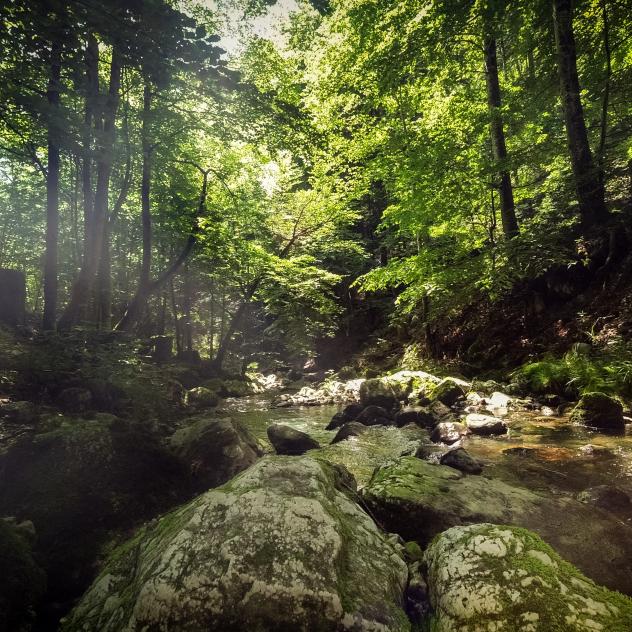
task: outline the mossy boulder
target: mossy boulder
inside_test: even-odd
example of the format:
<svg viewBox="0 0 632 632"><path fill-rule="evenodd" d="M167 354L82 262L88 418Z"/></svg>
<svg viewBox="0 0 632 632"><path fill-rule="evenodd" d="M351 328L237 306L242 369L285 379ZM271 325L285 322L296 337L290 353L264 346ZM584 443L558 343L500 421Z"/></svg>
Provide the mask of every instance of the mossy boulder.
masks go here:
<svg viewBox="0 0 632 632"><path fill-rule="evenodd" d="M168 444L172 452L184 462L189 471L195 490L202 491L223 484L251 465L263 454L257 442L247 429L238 422L229 418L219 419L202 418L194 420L174 433L170 438Z"/></svg>
<svg viewBox="0 0 632 632"><path fill-rule="evenodd" d="M452 406L465 397L466 389L469 385L464 381L453 378L445 378L435 386L430 395L430 398L434 401L439 401L448 406Z"/></svg>
<svg viewBox="0 0 632 632"><path fill-rule="evenodd" d="M602 431L608 432L623 433L625 430L625 423L623 417L623 409L621 404L613 398L603 393L597 392L592 392L583 395L574 409L571 414L571 422L587 426Z"/></svg>
<svg viewBox="0 0 632 632"><path fill-rule="evenodd" d="M267 429L267 435L277 454L288 455L301 455L310 450L319 448L320 444L306 433L298 430L287 425L279 424L271 424Z"/></svg>
<svg viewBox="0 0 632 632"><path fill-rule="evenodd" d="M230 379L223 381L222 386L219 392L222 397L244 397L253 393L254 392L251 382L244 380Z"/></svg>
<svg viewBox="0 0 632 632"><path fill-rule="evenodd" d="M492 478L466 475L450 467L430 463L414 457L402 457L378 468L363 492L363 497L372 514L386 530L397 533L407 540L416 540L424 547L439 533L454 526L484 522L518 525L535 531L593 580L627 594L632 594L632 529L616 516L599 508L586 505L569 496L542 494Z"/></svg>
<svg viewBox="0 0 632 632"><path fill-rule="evenodd" d="M365 407L372 405L379 406L389 410L396 406L398 402L398 397L394 388L387 381L380 378L366 379L361 385L359 391L360 403Z"/></svg>
<svg viewBox="0 0 632 632"><path fill-rule="evenodd" d="M0 630L8 632L25 632L30 630L35 617L35 611L45 591L45 574L33 559L30 544L21 532L3 520L0 521Z"/></svg>
<svg viewBox="0 0 632 632"><path fill-rule="evenodd" d="M453 527L437 536L425 553L431 602L434 609L432 630L438 632L585 632L589 631L626 632L632 629L632 600L595 584L562 558L536 534L520 528L490 524Z"/></svg>
<svg viewBox="0 0 632 632"><path fill-rule="evenodd" d="M192 408L209 408L216 407L219 402L219 397L217 393L205 387L200 386L191 389L186 392L185 403Z"/></svg>
<svg viewBox="0 0 632 632"><path fill-rule="evenodd" d="M141 530L134 538L113 554L102 573L63 624L61 629L106 632L161 629L233 632L245 630L366 630L403 631L411 628L402 606L408 572L399 547L388 540L371 519L342 489L347 489L337 468L312 458L273 456L263 458L225 486L210 491Z"/></svg>
<svg viewBox="0 0 632 632"><path fill-rule="evenodd" d="M109 415L89 421L78 419L60 421L58 427L48 432L28 437L15 444L0 459L0 514L33 521L38 536L35 547L38 558L49 576L51 599L63 600L77 595L92 578L94 563L101 547L114 533L128 529L142 520L174 505L188 486L184 470L176 459L161 447L157 439L147 431Z"/></svg>

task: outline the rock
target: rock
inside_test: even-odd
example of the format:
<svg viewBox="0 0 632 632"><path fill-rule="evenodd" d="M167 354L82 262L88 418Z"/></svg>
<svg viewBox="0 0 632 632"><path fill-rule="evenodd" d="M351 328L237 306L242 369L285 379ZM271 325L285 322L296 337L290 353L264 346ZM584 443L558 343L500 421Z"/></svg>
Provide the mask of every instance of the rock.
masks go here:
<svg viewBox="0 0 632 632"><path fill-rule="evenodd" d="M163 448L156 437L145 430L108 415L108 420L100 418L90 421L75 419L62 421L56 429L21 440L0 457L0 515L14 515L19 521L31 519L38 534L35 550L40 564L48 574L51 599L62 601L77 596L93 577L94 565L102 545L116 534L131 528L139 522L171 507L188 492L189 486L185 471L177 459Z"/></svg>
<svg viewBox="0 0 632 632"><path fill-rule="evenodd" d="M35 610L45 592L46 580L45 574L34 560L28 539L24 538L19 530L3 520L0 520L0 583L0 630L8 632L30 630L35 618Z"/></svg>
<svg viewBox="0 0 632 632"><path fill-rule="evenodd" d="M402 607L408 573L399 548L387 540L368 515L341 490L341 481L337 469L309 457L292 458L275 456L265 457L222 488L210 491L138 532L137 536L112 555L104 570L67 619L61 629L106 632L146 629L223 631L254 630L358 630L406 631L411 627Z"/></svg>
<svg viewBox="0 0 632 632"><path fill-rule="evenodd" d="M303 406L313 406L327 404L337 404L355 401L359 399L359 391L365 379L357 379L344 382L331 381L326 382L319 388L304 387L294 394L289 394L285 393L274 399L272 403L272 407Z"/></svg>
<svg viewBox="0 0 632 632"><path fill-rule="evenodd" d="M406 611L410 620L413 624L420 625L426 620L430 609L428 587L421 571L421 561L415 561L409 565L409 580L406 592Z"/></svg>
<svg viewBox="0 0 632 632"><path fill-rule="evenodd" d="M425 553L430 589L430 598L434 611L431 628L438 631L481 632L551 632L555 630L574 632L632 630L632 600L597 585L581 574L535 534L519 528L489 524L453 527L436 538Z"/></svg>
<svg viewBox="0 0 632 632"><path fill-rule="evenodd" d="M79 413L87 411L91 406L93 397L91 391L85 388L77 387L71 387L63 390L57 395L56 400L57 405L66 413Z"/></svg>
<svg viewBox="0 0 632 632"><path fill-rule="evenodd" d="M294 368L290 368L287 372L286 375L287 379L291 382L295 382L301 380L303 376L303 372L299 370Z"/></svg>
<svg viewBox="0 0 632 632"><path fill-rule="evenodd" d="M628 518L632 516L632 501L629 495L624 491L618 487L607 485L600 485L580 492L577 496L578 500L587 504L591 504L618 515L623 518Z"/></svg>
<svg viewBox="0 0 632 632"><path fill-rule="evenodd" d="M33 403L28 401L8 401L0 403L0 416L5 422L23 425L30 425L36 422L38 418L37 406Z"/></svg>
<svg viewBox="0 0 632 632"><path fill-rule="evenodd" d="M456 417L452 412L446 405L439 401L433 401L428 408L428 412L430 413L434 420L434 425L444 422L456 422Z"/></svg>
<svg viewBox="0 0 632 632"><path fill-rule="evenodd" d="M227 380L223 380L219 392L220 396L227 398L231 397L234 398L243 397L252 394L253 390L251 384L244 380L231 379Z"/></svg>
<svg viewBox="0 0 632 632"><path fill-rule="evenodd" d="M465 391L464 386L466 383L460 380L456 380L453 378L445 378L434 389L431 394L431 399L442 403L447 406L452 406L465 397Z"/></svg>
<svg viewBox="0 0 632 632"><path fill-rule="evenodd" d="M185 402L188 406L199 409L216 407L219 403L219 397L215 392L205 387L201 386L188 390L185 397Z"/></svg>
<svg viewBox="0 0 632 632"><path fill-rule="evenodd" d="M402 427L410 423L413 423L422 427L433 427L435 422L433 415L423 408L419 407L414 408L408 407L395 414L395 426Z"/></svg>
<svg viewBox="0 0 632 632"><path fill-rule="evenodd" d="M169 440L169 447L187 466L194 482L195 490L202 491L223 484L251 465L262 455L262 451L247 429L237 422L228 418L222 419L198 419L175 432Z"/></svg>
<svg viewBox="0 0 632 632"><path fill-rule="evenodd" d="M334 414L325 429L328 430L334 430L344 425L348 420L345 414L341 411Z"/></svg>
<svg viewBox="0 0 632 632"><path fill-rule="evenodd" d="M378 425L394 425L394 420L392 415L382 407L374 405L369 405L359 415L358 414L354 420L367 426Z"/></svg>
<svg viewBox="0 0 632 632"><path fill-rule="evenodd" d="M360 402L365 408L372 405L379 406L389 410L397 405L398 399L392 386L387 382L379 378L375 378L365 380L360 387L359 395L360 397Z"/></svg>
<svg viewBox="0 0 632 632"><path fill-rule="evenodd" d="M578 450L581 455L587 457L603 458L610 459L615 457L611 449L606 447L592 444L587 444L582 446Z"/></svg>
<svg viewBox="0 0 632 632"><path fill-rule="evenodd" d="M585 393L579 401L577 405L573 410L570 418L572 422L594 428L601 431L621 433L625 432L625 423L623 417L623 412L622 405L615 399L599 392Z"/></svg>
<svg viewBox="0 0 632 632"><path fill-rule="evenodd" d="M430 437L431 441L438 443L452 444L457 442L463 436L468 432L467 427L460 423L454 422L440 422L433 430Z"/></svg>
<svg viewBox="0 0 632 632"><path fill-rule="evenodd" d="M397 533L407 540L415 540L424 547L439 533L453 526L483 522L515 525L533 530L592 579L613 589L632 594L632 529L615 516L596 507L586 505L569 496L542 494L495 479L478 476L467 476L450 467L435 465L414 457L402 457L376 469L370 482L363 490L363 498L375 519L388 531Z"/></svg>
<svg viewBox="0 0 632 632"><path fill-rule="evenodd" d="M340 442L350 437L357 436L362 434L367 431L368 427L361 423L357 422L347 422L339 429L337 434L331 442L333 444Z"/></svg>
<svg viewBox="0 0 632 632"><path fill-rule="evenodd" d="M267 427L267 435L277 454L290 455L300 455L309 450L316 449L320 447L319 443L313 439L306 433L297 430L287 425L273 424Z"/></svg>
<svg viewBox="0 0 632 632"><path fill-rule="evenodd" d="M512 401L511 397L501 392L493 392L491 396L486 399L487 407L491 409L505 409L509 407Z"/></svg>
<svg viewBox="0 0 632 632"><path fill-rule="evenodd" d="M456 448L458 449L450 450L443 455L440 460L440 463L466 473L473 474L481 474L483 467L482 463L470 455L462 448Z"/></svg>
<svg viewBox="0 0 632 632"><path fill-rule="evenodd" d="M498 418L492 416L479 414L468 414L465 419L465 423L469 431L475 434L484 436L501 434L505 434L507 431L507 427L504 421Z"/></svg>
<svg viewBox="0 0 632 632"><path fill-rule="evenodd" d="M326 430L332 430L340 427L346 423L355 420L364 409L362 405L354 403L346 406L342 411L335 414L326 428Z"/></svg>

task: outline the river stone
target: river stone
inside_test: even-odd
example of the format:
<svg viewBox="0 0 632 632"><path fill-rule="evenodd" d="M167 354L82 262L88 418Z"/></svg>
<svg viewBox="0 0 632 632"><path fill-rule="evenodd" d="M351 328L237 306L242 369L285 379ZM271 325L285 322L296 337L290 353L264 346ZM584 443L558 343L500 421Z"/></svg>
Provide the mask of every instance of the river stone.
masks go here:
<svg viewBox="0 0 632 632"><path fill-rule="evenodd" d="M394 420L392 415L387 410L380 406L370 405L365 408L361 413L356 416L354 420L367 426L378 425L394 425Z"/></svg>
<svg viewBox="0 0 632 632"><path fill-rule="evenodd" d="M292 455L300 455L309 450L316 449L320 447L319 443L304 432L295 429L289 426L280 424L273 424L267 427L267 435L277 454Z"/></svg>
<svg viewBox="0 0 632 632"><path fill-rule="evenodd" d="M617 517L597 507L588 506L569 496L550 496L482 476L467 476L447 466L435 465L414 457L402 457L376 469L369 483L363 491L363 496L372 514L386 530L397 533L407 540L414 540L425 546L439 533L453 526L483 522L518 525L535 531L588 576L610 588L632 595L632 529Z"/></svg>
<svg viewBox="0 0 632 632"><path fill-rule="evenodd" d="M434 417L425 409L421 407L407 407L395 414L395 426L402 427L410 423L413 423L422 427L430 428L434 426Z"/></svg>
<svg viewBox="0 0 632 632"><path fill-rule="evenodd" d="M466 426L457 422L442 422L435 427L431 434L431 441L438 443L453 444L460 440L462 436L466 435L468 430Z"/></svg>
<svg viewBox="0 0 632 632"><path fill-rule="evenodd" d="M360 398L360 402L365 408L372 405L380 406L386 409L390 409L397 405L398 398L392 386L386 381L379 378L366 379L361 385L359 393Z"/></svg>
<svg viewBox="0 0 632 632"><path fill-rule="evenodd" d="M357 422L346 422L338 431L331 443L332 444L338 443L342 441L351 437L358 436L362 434L368 430L368 427L361 423Z"/></svg>
<svg viewBox="0 0 632 632"><path fill-rule="evenodd" d="M452 411L446 405L439 401L433 401L428 408L429 413L433 417L434 421L434 425L444 422L456 422L456 417Z"/></svg>
<svg viewBox="0 0 632 632"><path fill-rule="evenodd" d="M436 632L551 632L626 631L632 629L632 600L595 584L562 558L537 535L524 529L490 524L452 527L435 539L425 553L431 602L434 612L431 628Z"/></svg>
<svg viewBox="0 0 632 632"><path fill-rule="evenodd" d="M346 630L407 631L411 627L402 607L408 572L399 547L385 537L370 517L343 492L337 469L313 458L265 457L225 486L208 492L140 531L136 537L112 554L104 570L66 620L61 629L106 632L153 630L199 630L223 632L250 630Z"/></svg>
<svg viewBox="0 0 632 632"><path fill-rule="evenodd" d="M467 415L465 421L468 430L474 434L485 436L491 435L504 434L507 432L507 427L504 421L498 418L488 415L472 413Z"/></svg>
<svg viewBox="0 0 632 632"><path fill-rule="evenodd" d="M440 459L440 463L465 473L474 474L481 474L483 467L482 463L473 457L463 448L458 448L446 452Z"/></svg>
<svg viewBox="0 0 632 632"><path fill-rule="evenodd" d="M246 428L239 423L228 418L220 419L203 419L196 420L175 432L169 440L169 447L188 467L196 490L201 491L223 484L254 463L262 454L260 447Z"/></svg>
<svg viewBox="0 0 632 632"><path fill-rule="evenodd" d="M219 402L219 398L216 392L215 392L210 389L203 386L199 386L188 390L185 397L185 404L194 408L209 408L216 407Z"/></svg>
<svg viewBox="0 0 632 632"><path fill-rule="evenodd" d="M452 406L465 397L465 387L468 383L452 378L445 378L434 389L431 394L431 399L435 401L439 401L448 406Z"/></svg>
<svg viewBox="0 0 632 632"><path fill-rule="evenodd" d="M584 394L572 412L570 418L573 423L576 423L607 432L612 432L623 433L625 430L622 405L616 400L603 393L597 392Z"/></svg>

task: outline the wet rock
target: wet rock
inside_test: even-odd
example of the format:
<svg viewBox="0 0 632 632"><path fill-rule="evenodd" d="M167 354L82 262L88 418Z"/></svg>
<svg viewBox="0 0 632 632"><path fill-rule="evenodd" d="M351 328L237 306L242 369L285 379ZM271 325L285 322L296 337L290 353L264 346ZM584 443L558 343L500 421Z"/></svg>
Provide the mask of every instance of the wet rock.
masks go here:
<svg viewBox="0 0 632 632"><path fill-rule="evenodd" d="M434 389L431 394L431 399L440 402L449 407L452 406L465 397L465 388L468 383L452 378L445 378Z"/></svg>
<svg viewBox="0 0 632 632"><path fill-rule="evenodd" d="M80 413L89 410L92 404L93 398L91 391L85 388L77 387L71 387L63 390L57 395L56 400L57 405L66 413Z"/></svg>
<svg viewBox="0 0 632 632"><path fill-rule="evenodd" d="M227 380L223 380L218 392L221 397L232 398L244 397L253 393L252 385L246 380L229 379Z"/></svg>
<svg viewBox="0 0 632 632"><path fill-rule="evenodd" d="M433 401L428 408L428 411L432 416L434 420L434 425L444 422L456 422L456 417L450 409L446 405L439 401Z"/></svg>
<svg viewBox="0 0 632 632"><path fill-rule="evenodd" d="M426 428L434 426L435 420L432 414L427 410L421 407L407 407L396 413L394 418L396 426L402 427L408 424L412 423Z"/></svg>
<svg viewBox="0 0 632 632"><path fill-rule="evenodd" d="M346 423L355 420L364 409L362 405L354 403L348 405L341 411L335 414L326 428L326 430L333 430L340 427Z"/></svg>
<svg viewBox="0 0 632 632"><path fill-rule="evenodd" d="M438 443L453 444L460 440L462 436L466 435L468 431L466 426L457 422L440 422L433 430L430 437L433 442Z"/></svg>
<svg viewBox="0 0 632 632"><path fill-rule="evenodd" d="M580 447L579 451L581 455L586 457L605 458L614 458L614 454L609 448L602 446L591 444L587 444Z"/></svg>
<svg viewBox="0 0 632 632"><path fill-rule="evenodd" d="M224 419L198 419L175 432L169 440L168 444L171 450L188 468L196 490L201 491L223 484L251 465L262 455L262 451L248 430L236 421L226 418Z"/></svg>
<svg viewBox="0 0 632 632"><path fill-rule="evenodd" d="M629 495L624 491L618 487L607 485L600 485L580 492L577 496L578 500L584 503L596 506L625 518L632 516L632 501Z"/></svg>
<svg viewBox="0 0 632 632"><path fill-rule="evenodd" d="M607 631L632 629L632 600L595 584L562 558L537 535L523 529L489 524L453 527L440 535L425 552L431 601L434 611L431 629L445 631L474 632L512 631L533 632L549 632L557 630L568 632Z"/></svg>
<svg viewBox="0 0 632 632"><path fill-rule="evenodd" d="M602 393L596 392L584 394L572 412L570 418L573 423L581 424L602 431L620 433L625 432L625 423L623 417L623 409L621 404L617 400Z"/></svg>
<svg viewBox="0 0 632 632"><path fill-rule="evenodd" d="M352 402L359 400L359 391L365 379L356 379L345 382L331 381L325 383L319 388L304 387L294 394L285 393L274 399L272 403L272 407L305 406L314 406L328 404L336 404Z"/></svg>
<svg viewBox="0 0 632 632"><path fill-rule="evenodd" d="M431 608L430 604L428 587L421 570L421 561L415 561L409 565L409 580L405 595L406 603L406 611L410 620L414 624L420 625L426 620Z"/></svg>
<svg viewBox="0 0 632 632"><path fill-rule="evenodd" d="M379 378L364 380L359 390L360 402L365 408L372 405L382 407L389 410L397 405L398 398L392 386L387 382Z"/></svg>
<svg viewBox="0 0 632 632"><path fill-rule="evenodd" d="M320 444L306 433L297 430L287 425L273 424L267 427L267 435L277 454L290 455L300 455L309 450L320 448Z"/></svg>
<svg viewBox="0 0 632 632"><path fill-rule="evenodd" d="M469 431L474 434L485 436L503 434L507 433L507 427L503 420L492 416L473 413L466 416L465 423Z"/></svg>
<svg viewBox="0 0 632 632"><path fill-rule="evenodd" d="M450 450L443 455L440 460L441 464L469 474L480 474L483 469L482 463L473 457L463 448L458 448L453 450Z"/></svg>
<svg viewBox="0 0 632 632"><path fill-rule="evenodd" d="M339 429L335 437L331 442L333 444L340 442L351 437L358 436L364 433L368 430L368 427L361 423L357 422L347 422Z"/></svg>
<svg viewBox="0 0 632 632"><path fill-rule="evenodd" d="M199 409L216 407L219 403L219 397L216 392L213 391L208 388L200 386L201 387L196 387L187 391L185 399L185 403L190 407Z"/></svg>
<svg viewBox="0 0 632 632"><path fill-rule="evenodd" d="M400 534L405 540L414 540L425 546L439 533L453 526L483 522L515 525L533 530L592 579L613 589L632 595L632 529L615 516L596 507L586 505L569 496L551 496L482 476L467 476L450 467L435 465L414 457L402 457L378 468L363 492L363 497L372 514L386 530Z"/></svg>
<svg viewBox="0 0 632 632"><path fill-rule="evenodd" d="M35 618L35 611L45 591L46 580L45 574L35 561L32 554L29 539L24 537L20 531L4 520L0 520L0 586L0 630L8 632L30 630Z"/></svg>
<svg viewBox="0 0 632 632"><path fill-rule="evenodd" d="M328 430L333 430L339 428L349 421L344 413L345 412L339 412L334 414L325 429Z"/></svg>
<svg viewBox="0 0 632 632"><path fill-rule="evenodd" d="M374 405L365 407L359 415L358 414L354 420L367 426L380 425L394 425L394 419L390 412L380 406Z"/></svg>
<svg viewBox="0 0 632 632"><path fill-rule="evenodd" d="M107 632L148 629L228 631L249 630L358 630L407 631L411 627L402 606L408 573L399 548L387 540L368 515L341 490L335 468L309 457L291 458L274 456L263 459L223 487L210 491L146 528L111 557L105 569L68 618L62 629Z"/></svg>
<svg viewBox="0 0 632 632"><path fill-rule="evenodd" d="M502 450L503 454L510 456L515 456L524 458L531 457L535 457L538 452L538 448L524 447L514 447Z"/></svg>
<svg viewBox="0 0 632 632"><path fill-rule="evenodd" d="M162 448L157 438L146 430L108 415L91 421L78 419L62 420L56 429L21 440L0 457L0 515L13 515L20 521L32 520L37 533L36 552L40 563L48 574L51 599L62 601L76 596L92 578L100 547L116 533L130 528L139 522L171 507L188 492L189 485L184 469L175 457Z"/></svg>

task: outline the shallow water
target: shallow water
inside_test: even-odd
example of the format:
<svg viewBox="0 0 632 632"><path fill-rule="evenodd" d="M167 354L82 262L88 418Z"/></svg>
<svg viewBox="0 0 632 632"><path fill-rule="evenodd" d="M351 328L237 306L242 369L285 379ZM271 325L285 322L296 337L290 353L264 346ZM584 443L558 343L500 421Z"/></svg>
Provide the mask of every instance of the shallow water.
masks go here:
<svg viewBox="0 0 632 632"><path fill-rule="evenodd" d="M521 411L507 413L503 416L509 427L508 435L495 437L470 436L463 439L462 446L485 464L485 474L532 489L552 493L574 493L599 485L614 485L632 494L632 430L629 425L626 436L613 436L594 432L586 428L571 424L567 417L547 416L537 413ZM337 432L324 430L331 418L341 407L335 405L315 407L269 408L269 396L259 395L246 398L226 400L222 410L249 428L267 452L274 452L266 436L266 427L273 423L287 424L310 435L322 445L321 455L331 461L344 464L355 476L360 487L366 485L374 468L403 454L413 453L420 446L425 446L432 460L437 460L449 447L431 443L427 431L412 425L400 429L392 427L372 427L364 434L333 445L328 445Z"/></svg>

